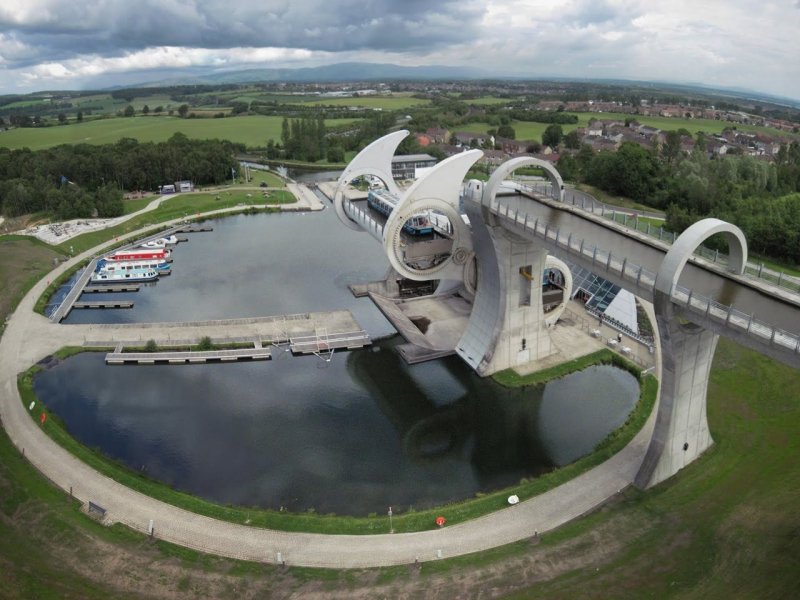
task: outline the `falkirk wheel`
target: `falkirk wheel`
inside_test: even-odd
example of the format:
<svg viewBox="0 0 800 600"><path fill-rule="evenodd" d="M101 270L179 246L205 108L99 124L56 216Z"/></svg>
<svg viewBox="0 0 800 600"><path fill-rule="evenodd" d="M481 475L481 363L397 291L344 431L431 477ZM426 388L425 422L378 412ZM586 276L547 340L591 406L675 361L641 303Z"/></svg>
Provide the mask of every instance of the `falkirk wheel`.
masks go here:
<svg viewBox="0 0 800 600"><path fill-rule="evenodd" d="M531 240L519 236L498 225L487 207L491 205L504 180L520 167L535 166L542 168L550 181L553 192L560 199L563 194L563 183L558 173L550 164L531 157L514 159L500 166L488 183L472 180L465 186L464 179L472 165L484 155L481 150L468 150L441 161L406 188L399 187L392 176L392 159L397 148L409 131L397 131L374 141L354 158L340 176L334 196L335 210L341 222L351 229L370 232L381 243L392 268L400 278L419 282L438 281L435 294L459 293L474 306L455 350L481 376L543 358L554 352L548 332L564 311L572 291L572 277L568 266ZM346 186L360 177L372 181L368 211L357 207L345 194ZM423 231L430 235L416 235Z"/></svg>

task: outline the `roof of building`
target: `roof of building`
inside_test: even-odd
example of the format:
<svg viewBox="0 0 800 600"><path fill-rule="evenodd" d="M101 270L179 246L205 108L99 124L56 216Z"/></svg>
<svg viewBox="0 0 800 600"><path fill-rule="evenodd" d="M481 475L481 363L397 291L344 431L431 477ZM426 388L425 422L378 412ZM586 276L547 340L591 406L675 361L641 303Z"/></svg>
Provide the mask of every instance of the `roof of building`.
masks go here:
<svg viewBox="0 0 800 600"><path fill-rule="evenodd" d="M392 157L392 163L407 162L434 161L435 163L437 160L436 158L428 154L411 154L407 155L398 155Z"/></svg>

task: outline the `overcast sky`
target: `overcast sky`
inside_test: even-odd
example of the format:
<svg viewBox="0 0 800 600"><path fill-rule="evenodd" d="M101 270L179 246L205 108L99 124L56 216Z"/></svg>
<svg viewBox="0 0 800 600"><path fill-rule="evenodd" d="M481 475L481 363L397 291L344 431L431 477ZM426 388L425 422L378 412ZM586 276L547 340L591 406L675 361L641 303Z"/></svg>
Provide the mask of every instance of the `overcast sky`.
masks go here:
<svg viewBox="0 0 800 600"><path fill-rule="evenodd" d="M0 93L54 89L80 89L155 80L178 74L266 67L303 67L346 61L387 62L408 65L475 66L494 74L539 77L613 78L698 83L723 87L739 87L800 100L800 0L456 0L0 0Z"/></svg>

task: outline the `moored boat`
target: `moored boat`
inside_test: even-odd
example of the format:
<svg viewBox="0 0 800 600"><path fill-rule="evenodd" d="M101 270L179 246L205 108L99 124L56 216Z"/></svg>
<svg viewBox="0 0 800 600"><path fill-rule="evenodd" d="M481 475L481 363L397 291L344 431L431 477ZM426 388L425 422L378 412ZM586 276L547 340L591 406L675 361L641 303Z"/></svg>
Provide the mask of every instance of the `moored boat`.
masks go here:
<svg viewBox="0 0 800 600"><path fill-rule="evenodd" d="M156 249L164 248L167 246L174 245L178 243L178 238L174 235L170 235L170 236L148 241L140 245L141 248Z"/></svg>
<svg viewBox="0 0 800 600"><path fill-rule="evenodd" d="M159 275L155 269L138 269L136 270L113 271L113 272L103 270L93 273L91 277L91 283L98 284L109 283L132 282L142 282L153 281L157 279Z"/></svg>
<svg viewBox="0 0 800 600"><path fill-rule="evenodd" d="M165 259L156 259L128 261L108 261L105 259L100 259L97 264L96 272L105 271L109 272L128 271L146 269L153 269L161 272L171 270L171 264Z"/></svg>
<svg viewBox="0 0 800 600"><path fill-rule="evenodd" d="M170 251L163 248L157 249L148 249L139 248L128 250L120 250L103 258L108 262L125 261L150 260L166 260L171 255Z"/></svg>

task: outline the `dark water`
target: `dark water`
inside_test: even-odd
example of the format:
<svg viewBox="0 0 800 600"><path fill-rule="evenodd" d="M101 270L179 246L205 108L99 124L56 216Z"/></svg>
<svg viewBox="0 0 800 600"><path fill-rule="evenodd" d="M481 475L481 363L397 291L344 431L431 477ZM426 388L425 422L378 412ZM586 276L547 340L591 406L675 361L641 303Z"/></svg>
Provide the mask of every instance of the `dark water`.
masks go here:
<svg viewBox="0 0 800 600"><path fill-rule="evenodd" d="M504 486L572 461L585 454L626 419L639 393L632 376L611 367L596 367L549 384L544 389L508 390L474 375L457 357L408 367L392 348L399 340L393 337L364 350L336 353L331 363L277 352L271 362L168 366L104 366L102 353L77 355L36 377L35 390L77 439L155 478L192 493L224 503L357 515L438 504ZM72 312L71 322L170 321L265 315L348 308L374 338L394 331L368 299L354 299L345 285L381 278L387 266L379 245L371 237L346 230L329 209L322 213L242 216L212 222L215 232L194 234L176 250L172 276L129 296L136 302L134 310Z"/></svg>
<svg viewBox="0 0 800 600"><path fill-rule="evenodd" d="M393 350L394 339L368 349L335 355L327 369L318 358L282 356L267 362L181 366L104 366L102 353L81 354L36 377L36 392L82 442L175 487L223 503L360 515L386 510L390 504L400 510L413 506L418 508L472 496L477 491L496 489L569 462L590 451L599 440L625 420L638 394L637 382L628 373L609 367L595 367L536 389L509 390L474 375L457 357L408 368Z"/></svg>

